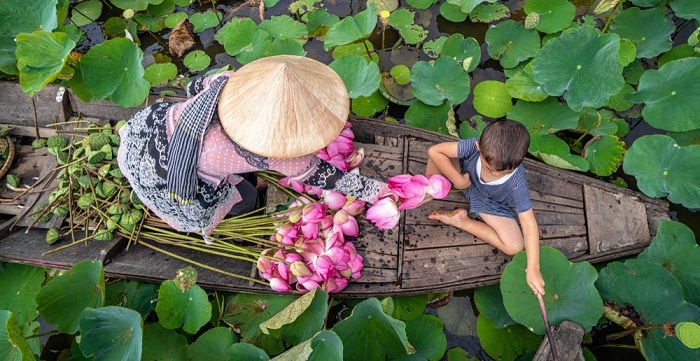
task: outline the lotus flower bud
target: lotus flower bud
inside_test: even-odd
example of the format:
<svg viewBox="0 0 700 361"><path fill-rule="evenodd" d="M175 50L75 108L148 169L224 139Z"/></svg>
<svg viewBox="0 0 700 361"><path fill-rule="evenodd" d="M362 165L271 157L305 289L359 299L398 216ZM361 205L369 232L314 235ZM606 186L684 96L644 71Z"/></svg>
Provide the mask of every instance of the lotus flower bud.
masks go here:
<svg viewBox="0 0 700 361"><path fill-rule="evenodd" d="M305 263L301 261L295 261L290 265L290 269L293 275L297 276L298 277L307 277L311 275L312 274L311 270L307 267Z"/></svg>
<svg viewBox="0 0 700 361"><path fill-rule="evenodd" d="M346 159L347 164L349 169L353 169L359 167L362 163L364 159L365 155L364 149L360 148L359 150L355 150L351 153L350 153Z"/></svg>

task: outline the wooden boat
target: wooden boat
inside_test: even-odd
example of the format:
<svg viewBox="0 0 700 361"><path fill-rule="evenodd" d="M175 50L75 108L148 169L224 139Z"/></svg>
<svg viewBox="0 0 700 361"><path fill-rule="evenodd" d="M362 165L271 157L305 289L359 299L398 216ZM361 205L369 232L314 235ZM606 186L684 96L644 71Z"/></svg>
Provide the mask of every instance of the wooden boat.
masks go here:
<svg viewBox="0 0 700 361"><path fill-rule="evenodd" d="M416 209L403 212L398 227L385 231L378 230L360 217L360 235L354 244L365 259L362 279L350 283L339 297L359 297L420 294L469 288L496 283L509 257L470 234L428 219L427 215L434 210L469 206L462 194L452 194L445 199L430 202ZM648 245L661 220L668 219L666 202L583 175L551 167L534 160L526 159L525 166L535 212L540 228L541 244L557 248L573 261L600 262L638 253ZM42 193L30 193L19 199L23 209L14 204L0 204L0 213L11 217L0 228L0 261L32 264L47 267L67 268L83 259L99 259L103 261L105 274L110 277L159 282L174 277L175 271L189 264L137 243L126 249L126 240L94 241L46 255L54 247L46 244L43 230L34 228L25 233L28 209L42 197ZM427 147L437 142L455 139L445 135L392 123L362 118L351 118L357 148L364 148L366 157L360 173L378 179L405 173L424 173ZM58 87L49 86L32 99L25 96L15 84L0 84L0 122L14 125L14 135L33 136L37 133L47 136L53 131L43 126L79 115L90 118L117 120L129 117L139 109L124 109L107 102L82 103L69 92L58 103L54 100ZM56 165L52 155L20 145L17 149L17 158L10 172L27 179L42 176ZM206 289L252 293L274 293L268 287L197 267L199 272L198 283ZM236 274L256 276L258 272L252 264L166 246L155 245L160 248ZM3 189L0 198L13 198L13 191ZM273 194L268 194L269 203L278 198Z"/></svg>

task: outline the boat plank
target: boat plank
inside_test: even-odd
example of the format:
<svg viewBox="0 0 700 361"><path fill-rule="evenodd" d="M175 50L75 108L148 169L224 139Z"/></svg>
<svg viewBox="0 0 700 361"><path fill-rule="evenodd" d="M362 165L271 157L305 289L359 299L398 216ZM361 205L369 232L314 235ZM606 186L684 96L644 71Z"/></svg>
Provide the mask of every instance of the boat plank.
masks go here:
<svg viewBox="0 0 700 361"><path fill-rule="evenodd" d="M540 239L547 239L567 237L575 237L577 236L586 238L587 234L587 228L583 225L539 225L540 231Z"/></svg>
<svg viewBox="0 0 700 361"><path fill-rule="evenodd" d="M375 268L366 266L362 270L361 274L362 274L361 278L357 280L353 280L352 282L363 283L376 283L381 282L394 283L398 281L398 274L396 269Z"/></svg>
<svg viewBox="0 0 700 361"><path fill-rule="evenodd" d="M60 87L55 85L48 85L31 97L23 92L20 85L14 82L1 81L0 84L2 91L0 91L0 117L3 123L8 123L15 125L30 127L34 128L35 126L44 127L49 124L57 122L64 122L68 117L67 107L65 103L68 97L65 93L60 103L55 100Z"/></svg>
<svg viewBox="0 0 700 361"><path fill-rule="evenodd" d="M549 194L579 201L583 201L583 190L581 185L564 180L548 177L543 174L538 172L535 170L531 170L526 167L526 178L530 190L544 194Z"/></svg>
<svg viewBox="0 0 700 361"><path fill-rule="evenodd" d="M467 205L463 203L447 202L444 200L434 200L420 207L414 209L406 210L404 219L406 224L415 225L437 225L442 224L438 221L428 219L428 215L435 210L452 210L458 207L469 209ZM585 216L581 213L563 213L556 211L542 210L537 207L533 206L536 218L539 225L585 225Z"/></svg>
<svg viewBox="0 0 700 361"><path fill-rule="evenodd" d="M557 196L557 195L530 190L530 197L533 202L537 201L545 203L551 203L551 204L567 206L575 208L583 209L584 205L582 201Z"/></svg>
<svg viewBox="0 0 700 361"><path fill-rule="evenodd" d="M587 253L588 249L588 242L586 237L561 237L559 238L552 238L541 240L540 243L543 246L549 246L555 248L560 251L568 258L573 258L581 256Z"/></svg>

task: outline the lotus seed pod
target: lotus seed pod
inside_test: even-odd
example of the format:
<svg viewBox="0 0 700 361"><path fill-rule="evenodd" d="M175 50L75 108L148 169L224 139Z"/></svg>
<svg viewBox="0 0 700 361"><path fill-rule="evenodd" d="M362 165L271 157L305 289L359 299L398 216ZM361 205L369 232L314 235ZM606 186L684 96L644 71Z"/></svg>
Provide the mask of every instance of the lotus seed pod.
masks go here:
<svg viewBox="0 0 700 361"><path fill-rule="evenodd" d="M59 238L60 235L58 230L54 228L50 228L47 232L46 234L46 238L45 239L48 244L52 244L56 242Z"/></svg>
<svg viewBox="0 0 700 361"><path fill-rule="evenodd" d="M534 29L538 25L540 18L539 14L536 12L531 12L533 13L529 13L525 19L524 23L524 27L527 29Z"/></svg>

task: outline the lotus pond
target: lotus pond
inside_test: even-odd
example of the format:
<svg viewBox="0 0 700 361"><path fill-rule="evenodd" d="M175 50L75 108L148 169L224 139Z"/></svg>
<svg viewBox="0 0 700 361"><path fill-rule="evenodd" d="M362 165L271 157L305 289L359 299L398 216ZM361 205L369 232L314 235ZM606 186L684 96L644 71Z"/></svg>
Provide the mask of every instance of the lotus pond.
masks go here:
<svg viewBox="0 0 700 361"><path fill-rule="evenodd" d="M434 0L300 1L84 0L36 0L29 7L24 0L0 1L0 75L18 82L30 97L50 83L65 84L83 101L108 100L126 108L141 105L149 93L180 94L189 78L238 67L261 57L280 54L304 55L323 61L340 74L350 92L352 113L465 137L476 136L490 119L507 118L522 122L531 133L530 155L548 164L602 178L672 202L676 221L662 222L652 244L639 256L594 267L586 262L570 263L557 249L542 248L541 267L547 286L546 302L550 325L573 319L587 330L584 353L587 359L700 360L700 253L696 238L700 231L700 182L700 106L696 95L700 90L700 2L693 0ZM445 306L434 310L427 305L440 295L341 301L320 290L298 297L211 293L196 286L196 272L187 268L161 285L105 279L100 262L82 262L65 272L13 264L0 265L0 290L0 305L0 358L14 360L66 358L103 360L132 359L206 360L225 359L373 359L467 360L473 357L507 360L529 360L545 334L537 302L521 279L525 260L522 252L506 267L499 285L476 289L472 298L478 312L474 330L468 320L471 301L458 296ZM68 346L48 347L44 334L66 337ZM468 347L463 340L476 335L481 346Z"/></svg>

